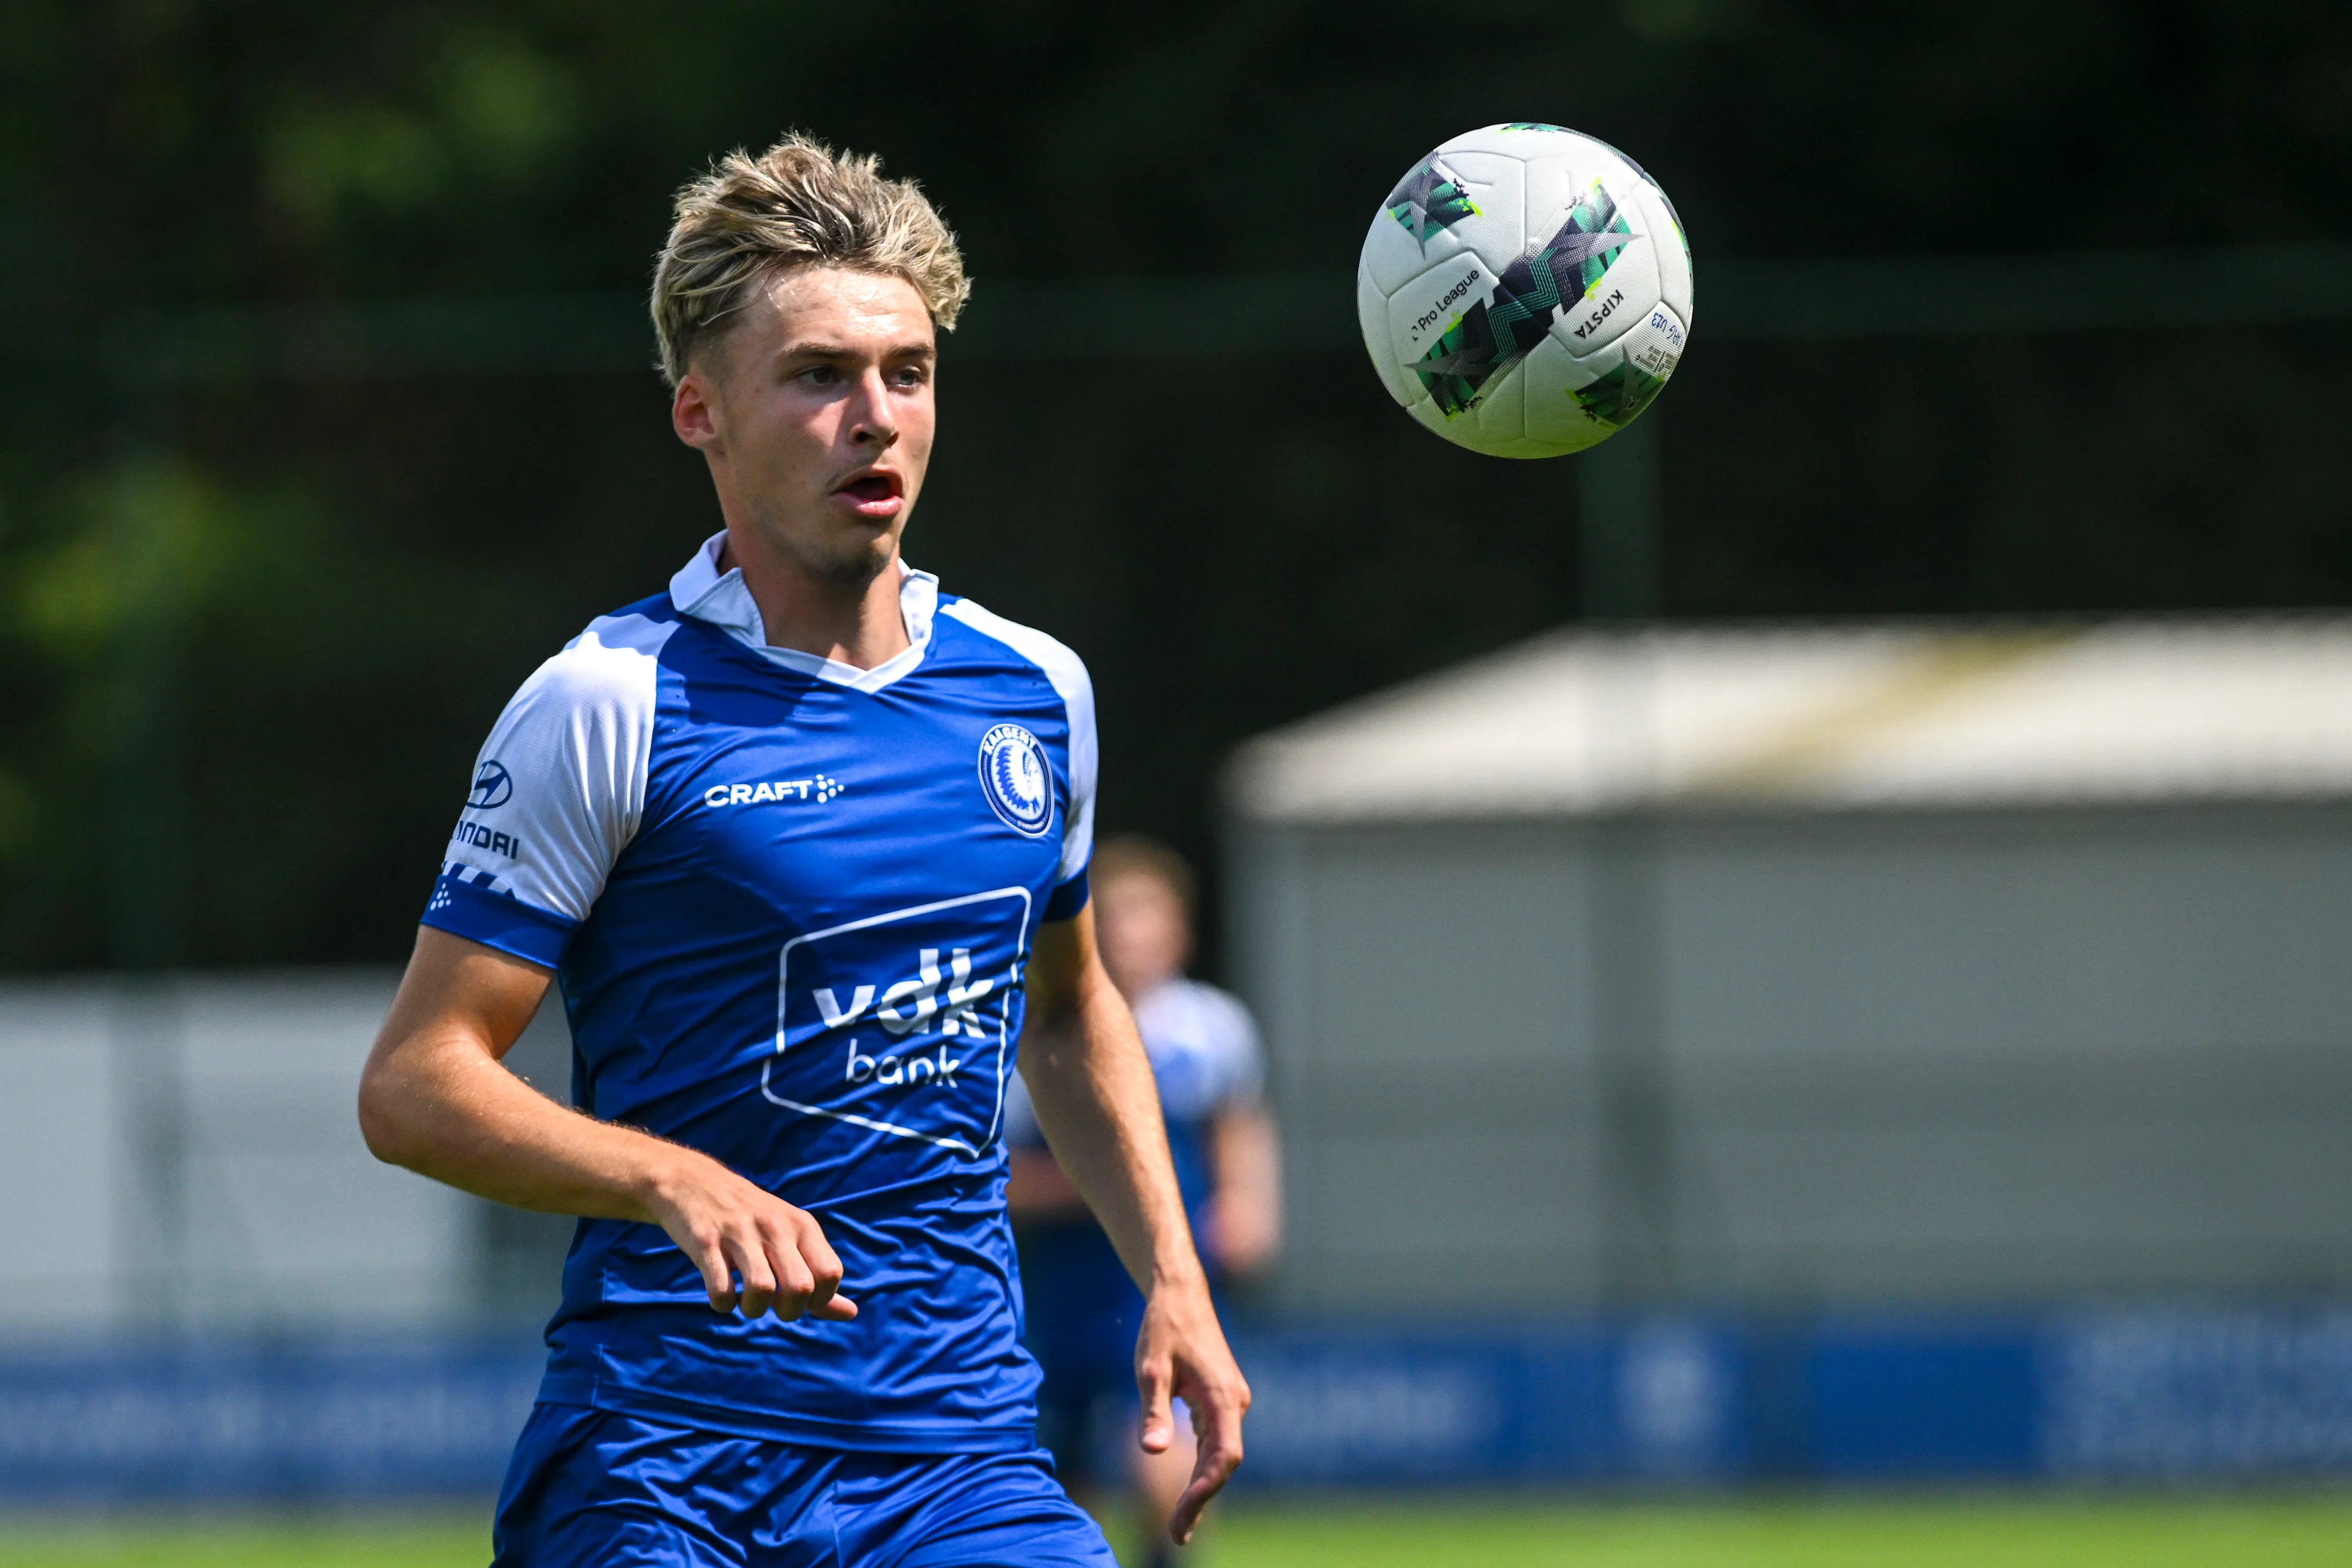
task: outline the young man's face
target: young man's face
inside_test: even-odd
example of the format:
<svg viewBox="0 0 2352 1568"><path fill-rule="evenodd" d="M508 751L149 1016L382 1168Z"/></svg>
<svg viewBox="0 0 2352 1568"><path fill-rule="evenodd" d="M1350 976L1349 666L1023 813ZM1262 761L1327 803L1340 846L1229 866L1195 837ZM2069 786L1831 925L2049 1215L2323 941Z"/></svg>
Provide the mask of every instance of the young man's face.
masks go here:
<svg viewBox="0 0 2352 1568"><path fill-rule="evenodd" d="M732 520L740 520L764 542L819 579L860 586L890 563L924 478L933 441L935 335L929 313L915 289L902 279L831 267L802 266L775 277L745 305L737 322L699 350L674 400L674 424L681 438L706 451Z"/></svg>
<svg viewBox="0 0 2352 1568"><path fill-rule="evenodd" d="M1181 974L1190 955L1192 934L1185 905L1175 890L1155 876L1130 871L1097 883L1092 890L1099 950L1107 971L1123 994L1134 998Z"/></svg>

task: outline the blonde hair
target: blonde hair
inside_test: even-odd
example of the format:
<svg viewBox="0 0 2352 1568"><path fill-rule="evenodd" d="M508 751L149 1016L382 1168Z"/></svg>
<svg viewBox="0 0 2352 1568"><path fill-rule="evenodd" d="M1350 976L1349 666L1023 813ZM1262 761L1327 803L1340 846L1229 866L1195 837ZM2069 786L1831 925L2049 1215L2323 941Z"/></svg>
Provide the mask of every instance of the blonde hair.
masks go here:
<svg viewBox="0 0 2352 1568"><path fill-rule="evenodd" d="M718 160L708 174L684 186L676 198L674 225L656 260L650 307L659 345L660 369L672 388L682 379L697 349L725 331L760 283L786 268L803 264L831 265L900 278L915 289L938 327L950 331L971 290L952 233L913 181L884 179L877 157L842 152L794 132L754 159L739 149Z"/></svg>

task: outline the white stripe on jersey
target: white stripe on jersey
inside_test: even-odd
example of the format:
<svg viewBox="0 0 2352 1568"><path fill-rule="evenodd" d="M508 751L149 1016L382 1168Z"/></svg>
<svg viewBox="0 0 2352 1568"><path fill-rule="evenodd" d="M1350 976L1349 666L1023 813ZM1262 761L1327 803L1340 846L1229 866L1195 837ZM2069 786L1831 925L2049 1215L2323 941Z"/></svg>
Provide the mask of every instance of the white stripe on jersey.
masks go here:
<svg viewBox="0 0 2352 1568"><path fill-rule="evenodd" d="M1071 808L1066 826L1057 880L1066 881L1085 868L1090 859L1098 767L1094 698L1087 670L1076 654L1051 636L997 616L969 600L960 600L944 607L943 613L1005 645L1040 668L1063 700L1068 718Z"/></svg>

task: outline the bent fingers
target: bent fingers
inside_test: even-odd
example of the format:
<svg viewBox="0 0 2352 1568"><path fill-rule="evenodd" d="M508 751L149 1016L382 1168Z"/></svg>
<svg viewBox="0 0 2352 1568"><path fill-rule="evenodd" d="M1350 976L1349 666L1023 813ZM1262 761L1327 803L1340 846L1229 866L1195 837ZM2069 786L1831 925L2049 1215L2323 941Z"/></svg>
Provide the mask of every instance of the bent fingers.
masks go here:
<svg viewBox="0 0 2352 1568"><path fill-rule="evenodd" d="M729 1237L725 1247L741 1279L742 1288L739 1310L746 1320L755 1320L767 1312L776 1302L780 1285L769 1257L755 1231L750 1237Z"/></svg>
<svg viewBox="0 0 2352 1568"><path fill-rule="evenodd" d="M692 1237L689 1257L702 1278L712 1311L723 1314L732 1310L738 1300L731 1267L717 1235Z"/></svg>
<svg viewBox="0 0 2352 1568"><path fill-rule="evenodd" d="M1251 1398L1245 1385L1212 1391L1189 1388L1184 1398L1195 1415L1196 1455L1192 1474L1171 1515L1169 1527L1171 1539L1180 1546L1189 1542L1203 1510L1230 1479L1243 1459L1242 1420Z"/></svg>
<svg viewBox="0 0 2352 1568"><path fill-rule="evenodd" d="M1139 1446L1146 1453L1161 1454L1172 1445L1173 1432L1171 1405L1173 1369L1169 1356L1157 1352L1139 1358L1137 1370L1137 1383L1142 1408Z"/></svg>

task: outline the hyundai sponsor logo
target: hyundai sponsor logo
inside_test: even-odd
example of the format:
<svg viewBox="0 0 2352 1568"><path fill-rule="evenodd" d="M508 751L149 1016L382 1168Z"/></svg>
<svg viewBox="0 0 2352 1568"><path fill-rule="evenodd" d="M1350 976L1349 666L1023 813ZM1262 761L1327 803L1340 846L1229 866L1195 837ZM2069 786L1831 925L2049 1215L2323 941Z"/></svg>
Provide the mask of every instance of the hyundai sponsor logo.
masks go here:
<svg viewBox="0 0 2352 1568"><path fill-rule="evenodd" d="M481 764L469 793L468 809L482 810L494 809L506 804L512 796L513 785L510 774L501 763L491 759Z"/></svg>

